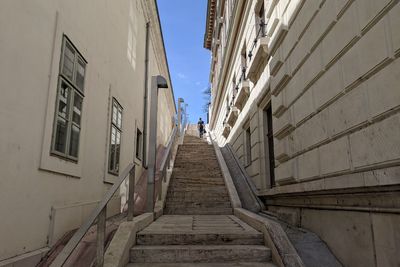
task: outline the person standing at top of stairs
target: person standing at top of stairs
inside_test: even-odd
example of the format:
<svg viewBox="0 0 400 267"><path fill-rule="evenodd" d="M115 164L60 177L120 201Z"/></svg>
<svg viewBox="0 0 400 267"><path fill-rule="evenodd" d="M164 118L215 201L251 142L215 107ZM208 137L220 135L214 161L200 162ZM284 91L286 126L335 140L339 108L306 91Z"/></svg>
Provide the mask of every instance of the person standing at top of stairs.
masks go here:
<svg viewBox="0 0 400 267"><path fill-rule="evenodd" d="M200 116L198 123L197 122L197 126L199 133L199 137L202 138L205 131L204 130L204 122Z"/></svg>

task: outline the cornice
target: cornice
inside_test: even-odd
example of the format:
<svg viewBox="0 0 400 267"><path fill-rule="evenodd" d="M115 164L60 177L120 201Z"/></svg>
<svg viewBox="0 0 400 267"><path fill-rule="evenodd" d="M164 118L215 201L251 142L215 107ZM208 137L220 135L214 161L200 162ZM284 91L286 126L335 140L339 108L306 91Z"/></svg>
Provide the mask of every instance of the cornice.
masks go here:
<svg viewBox="0 0 400 267"><path fill-rule="evenodd" d="M215 16L216 10L216 4L217 0L208 0L206 18L206 25L204 37L204 45L203 43L204 48L209 49L210 51L211 48L213 35L214 29L214 22L216 15Z"/></svg>

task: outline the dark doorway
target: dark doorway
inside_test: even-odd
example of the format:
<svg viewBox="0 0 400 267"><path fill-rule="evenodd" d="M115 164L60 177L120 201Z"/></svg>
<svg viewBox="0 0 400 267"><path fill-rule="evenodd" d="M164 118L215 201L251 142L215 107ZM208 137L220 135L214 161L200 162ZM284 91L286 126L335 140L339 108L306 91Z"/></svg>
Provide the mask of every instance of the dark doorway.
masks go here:
<svg viewBox="0 0 400 267"><path fill-rule="evenodd" d="M272 126L272 111L271 106L269 103L268 106L264 109L263 113L264 135L264 141L265 163L265 167L267 183L269 186L271 188L275 186L275 179L274 170L275 166L274 151L273 129Z"/></svg>

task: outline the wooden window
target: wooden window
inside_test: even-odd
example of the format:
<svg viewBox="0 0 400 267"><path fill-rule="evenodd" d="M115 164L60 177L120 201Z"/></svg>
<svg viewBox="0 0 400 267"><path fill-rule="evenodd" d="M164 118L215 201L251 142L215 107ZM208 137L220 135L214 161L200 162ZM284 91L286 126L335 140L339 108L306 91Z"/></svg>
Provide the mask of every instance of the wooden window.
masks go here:
<svg viewBox="0 0 400 267"><path fill-rule="evenodd" d="M83 58L72 43L64 35L62 45L61 59L57 91L55 118L54 122L51 154L75 161L79 161L78 160L81 126L84 86L86 67L87 62Z"/></svg>
<svg viewBox="0 0 400 267"><path fill-rule="evenodd" d="M119 171L120 159L121 141L122 127L122 109L121 105L117 101L117 100L113 98L112 107L112 115L110 131L110 135L109 158L109 166L108 171L112 174L118 175Z"/></svg>
<svg viewBox="0 0 400 267"><path fill-rule="evenodd" d="M137 128L136 137L136 158L139 158L137 159L142 160L143 156L143 136L142 132L138 129Z"/></svg>

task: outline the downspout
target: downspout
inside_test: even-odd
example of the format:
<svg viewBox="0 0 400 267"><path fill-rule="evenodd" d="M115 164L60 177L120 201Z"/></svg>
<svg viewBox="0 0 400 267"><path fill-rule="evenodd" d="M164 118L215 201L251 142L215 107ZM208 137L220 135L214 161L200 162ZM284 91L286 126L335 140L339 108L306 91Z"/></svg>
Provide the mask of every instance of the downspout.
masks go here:
<svg viewBox="0 0 400 267"><path fill-rule="evenodd" d="M144 96L143 127L143 166L146 170L147 168L147 130L148 125L147 127L148 122L147 118L148 108L148 73L149 51L149 34L150 22L146 22L146 30L145 51L145 62L144 83Z"/></svg>

